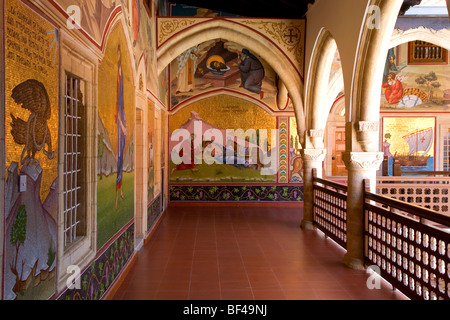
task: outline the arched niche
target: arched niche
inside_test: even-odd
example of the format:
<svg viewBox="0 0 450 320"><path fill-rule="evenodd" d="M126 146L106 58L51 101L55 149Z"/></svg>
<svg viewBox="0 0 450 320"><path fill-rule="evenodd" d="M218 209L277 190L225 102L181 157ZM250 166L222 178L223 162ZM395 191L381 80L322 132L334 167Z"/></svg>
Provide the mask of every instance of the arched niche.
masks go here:
<svg viewBox="0 0 450 320"><path fill-rule="evenodd" d="M283 51L266 37L262 34L257 32L242 25L231 22L224 19L213 19L187 28L168 39L157 51L158 66L157 71L159 75L172 61L186 50L195 46L203 42L221 38L232 41L245 47L269 63L273 70L277 73L288 92L293 104L297 120L298 128L301 138L305 130L305 116L302 93L303 91L303 81L301 75Z"/></svg>
<svg viewBox="0 0 450 320"><path fill-rule="evenodd" d="M340 64L339 53L335 39L327 29L323 28L318 35L311 59L306 84L305 100L306 112L306 127L308 135L307 142L311 143L311 147L318 148L323 147L323 134L331 107L338 93L344 90L344 82L342 74L342 68Z"/></svg>

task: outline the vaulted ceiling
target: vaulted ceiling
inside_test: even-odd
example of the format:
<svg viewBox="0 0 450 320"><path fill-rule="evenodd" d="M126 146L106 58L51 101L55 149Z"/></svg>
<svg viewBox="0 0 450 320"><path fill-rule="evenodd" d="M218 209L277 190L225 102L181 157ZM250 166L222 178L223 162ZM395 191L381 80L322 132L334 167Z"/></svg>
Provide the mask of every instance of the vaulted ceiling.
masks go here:
<svg viewBox="0 0 450 320"><path fill-rule="evenodd" d="M214 10L246 17L256 17L263 18L267 17L274 18L282 18L297 19L304 18L308 8L308 4L312 4L316 0L225 0L221 1L203 0L176 0L170 2Z"/></svg>
<svg viewBox="0 0 450 320"><path fill-rule="evenodd" d="M300 19L305 17L309 4L313 4L316 0L224 0L220 1L204 0L173 0L172 3L182 4L202 8L210 9L246 17L273 18L277 18ZM404 0L404 3L399 15L402 15L412 6L420 4L422 0ZM354 0L358 2L362 0Z"/></svg>

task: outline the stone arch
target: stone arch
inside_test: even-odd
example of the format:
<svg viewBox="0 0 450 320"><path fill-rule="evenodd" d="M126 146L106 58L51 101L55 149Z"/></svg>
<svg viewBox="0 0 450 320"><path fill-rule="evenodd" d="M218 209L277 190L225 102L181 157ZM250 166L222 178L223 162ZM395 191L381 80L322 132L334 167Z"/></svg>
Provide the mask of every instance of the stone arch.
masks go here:
<svg viewBox="0 0 450 320"><path fill-rule="evenodd" d="M322 28L317 38L312 54L305 89L306 89L305 96L306 130L315 130L323 132L327 121L328 116L332 103L337 96L333 97L330 104L330 97L324 93L329 92L330 84L333 89L333 91L342 84L342 88L337 89L336 96L343 88L342 70L337 76L330 80L330 75L333 61L335 56L338 51L337 45L335 39L327 29ZM317 135L313 138L306 137L307 143L311 143L311 147L318 148L323 147L323 136Z"/></svg>
<svg viewBox="0 0 450 320"><path fill-rule="evenodd" d="M228 21L224 19L213 19L198 24L184 30L176 34L165 42L162 46L157 49L157 56L158 62L157 73L160 74L164 69L168 65L178 56L186 50L200 43L211 40L222 38L244 46L256 54L269 63L285 85L294 106L295 113L297 120L297 124L300 136L302 137L305 130L305 121L302 92L303 92L303 82L301 76L290 61L284 54L282 50L267 38L261 34L245 26Z"/></svg>
<svg viewBox="0 0 450 320"><path fill-rule="evenodd" d="M393 32L402 3L402 1L392 0L372 0L368 2L365 18L364 18L356 58L355 60L353 81L350 94L350 104L348 112L346 114L346 120L353 125L352 130L354 130L356 139L352 139L351 147L352 151L377 152L379 148L378 134L379 130L380 92L383 68ZM369 11L373 8L379 9L379 22L375 25L370 24L374 13Z"/></svg>
<svg viewBox="0 0 450 320"><path fill-rule="evenodd" d="M383 153L379 152L380 108L381 97L380 90L385 62L395 24L403 1L395 0L368 0L365 13L362 22L358 45L354 61L352 82L346 95L349 99L349 104L346 111L346 150L342 155L348 172L347 207L347 250L342 263L353 269L364 269L364 221L363 217L364 211L364 195L365 189L363 185L363 180L368 180L370 184L370 190L375 193L376 173L383 159Z"/></svg>
<svg viewBox="0 0 450 320"><path fill-rule="evenodd" d="M233 97L241 99L253 104L257 106L266 112L273 117L277 116L277 112L274 112L269 106L255 98L237 91L225 89L218 89L220 90L215 90L198 95L187 101L182 102L171 110L170 114L174 114L183 109L202 100L210 98L216 96L220 95Z"/></svg>
<svg viewBox="0 0 450 320"><path fill-rule="evenodd" d="M417 40L429 42L439 46L448 50L450 50L450 30L448 29L435 30L428 28L421 27L417 28L411 29L404 31L398 29L394 30L390 43L390 48L396 47L402 44Z"/></svg>
<svg viewBox="0 0 450 320"><path fill-rule="evenodd" d="M345 94L340 94L331 105L330 112L328 115L328 119L331 120L336 121L340 121L345 119L345 111L346 113L345 106Z"/></svg>

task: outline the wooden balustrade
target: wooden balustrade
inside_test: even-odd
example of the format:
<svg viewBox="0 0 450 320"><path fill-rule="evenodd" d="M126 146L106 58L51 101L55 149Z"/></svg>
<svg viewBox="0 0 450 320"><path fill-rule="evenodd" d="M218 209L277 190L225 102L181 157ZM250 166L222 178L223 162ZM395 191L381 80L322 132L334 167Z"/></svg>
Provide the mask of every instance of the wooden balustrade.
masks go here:
<svg viewBox="0 0 450 320"><path fill-rule="evenodd" d="M344 248L346 248L347 242L347 226L346 222L347 212L347 186L342 184L323 179L317 177L317 173L316 169L313 169L313 189L314 199L313 203L314 219L314 225L326 235L332 239Z"/></svg>
<svg viewBox="0 0 450 320"><path fill-rule="evenodd" d="M407 196L417 196L415 189L410 188L418 186L423 188L425 196L431 196L430 200L439 193L445 198L443 190L448 190L449 184L448 179L435 179L432 184L425 177L413 182L401 177L383 177L384 181L378 181L378 190L385 195L375 194L370 191L368 180L364 181L365 186L364 199L364 235L364 258L366 266L378 267L381 276L404 294L412 299L431 300L437 299L450 300L450 216L435 211L412 203L407 203L407 198L396 199L382 188L399 190L397 184L405 189L399 193ZM342 184L316 177L317 170L313 170L314 218L314 225L328 237L332 239L346 249L347 245L347 186Z"/></svg>
<svg viewBox="0 0 450 320"><path fill-rule="evenodd" d="M412 299L450 299L450 232L450 217L416 205L406 203L396 199L375 194L366 189L365 194L365 262L369 265L379 266L381 275L395 287ZM364 181L367 186L370 182Z"/></svg>

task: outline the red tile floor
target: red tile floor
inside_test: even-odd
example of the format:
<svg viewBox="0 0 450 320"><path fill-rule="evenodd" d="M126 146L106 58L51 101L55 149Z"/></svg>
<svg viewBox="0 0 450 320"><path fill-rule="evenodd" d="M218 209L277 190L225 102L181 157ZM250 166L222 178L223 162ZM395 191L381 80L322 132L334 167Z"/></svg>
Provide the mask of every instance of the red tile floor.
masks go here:
<svg viewBox="0 0 450 320"><path fill-rule="evenodd" d="M381 280L381 289L368 290L366 283L369 276L365 271L355 271L344 266L342 262L345 251L317 230L304 230L299 227L302 216L302 207L181 207L177 206L169 208L149 242L140 250L138 258L114 296L113 300L337 300L401 300L406 299L400 292L393 290L389 284Z"/></svg>

